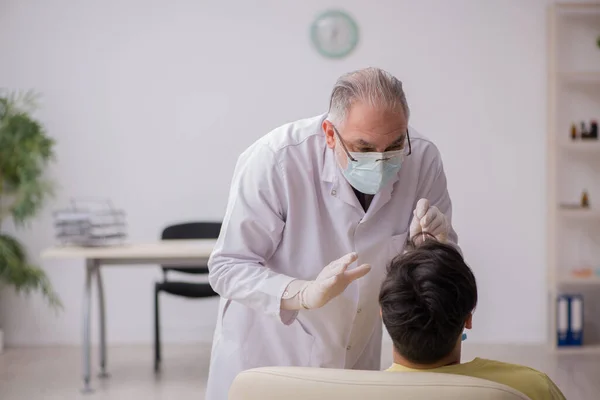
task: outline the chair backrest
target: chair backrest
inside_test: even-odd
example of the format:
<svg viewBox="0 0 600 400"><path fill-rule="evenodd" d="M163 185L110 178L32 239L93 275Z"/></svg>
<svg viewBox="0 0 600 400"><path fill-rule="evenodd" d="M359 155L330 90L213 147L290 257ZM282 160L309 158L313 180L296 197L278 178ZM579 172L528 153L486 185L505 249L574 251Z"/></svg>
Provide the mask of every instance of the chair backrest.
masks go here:
<svg viewBox="0 0 600 400"><path fill-rule="evenodd" d="M229 400L302 400L317 399L332 400L336 399L353 400L428 400L432 399L459 400L530 400L527 396L507 386L477 378L459 375L428 372L401 372L367 371L290 367L269 367L248 370L238 374L229 391Z"/></svg>
<svg viewBox="0 0 600 400"><path fill-rule="evenodd" d="M222 222L187 222L168 226L162 231L161 240L174 240L197 239L217 239L220 233ZM208 273L208 269L206 265L199 265L196 267L172 266L161 266L165 272L170 271L175 271L194 274L204 274Z"/></svg>

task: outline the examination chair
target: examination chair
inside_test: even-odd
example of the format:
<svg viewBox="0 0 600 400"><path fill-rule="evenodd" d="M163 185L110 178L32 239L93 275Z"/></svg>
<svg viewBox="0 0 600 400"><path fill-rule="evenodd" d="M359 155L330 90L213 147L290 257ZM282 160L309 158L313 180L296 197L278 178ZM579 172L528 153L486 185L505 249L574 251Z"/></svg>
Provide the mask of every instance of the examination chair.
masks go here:
<svg viewBox="0 0 600 400"><path fill-rule="evenodd" d="M401 372L367 371L310 368L290 367L268 367L248 370L241 373L236 377L229 391L229 400L305 400L309 399L330 400L431 400L435 399L454 400L530 400L527 396L507 386L478 378L457 375L428 372Z"/></svg>
<svg viewBox="0 0 600 400"><path fill-rule="evenodd" d="M214 297L219 295L214 292L209 283L199 282L190 282L178 280L177 281L168 279L168 273L171 271L187 274L205 275L209 272L206 263L200 263L196 266L162 266L164 281L155 283L154 294L155 301L154 306L154 371L159 372L162 356L161 348L160 331L159 294L163 292L176 296L193 299ZM221 222L187 222L168 226L162 231L161 240L217 239L219 235L221 227Z"/></svg>

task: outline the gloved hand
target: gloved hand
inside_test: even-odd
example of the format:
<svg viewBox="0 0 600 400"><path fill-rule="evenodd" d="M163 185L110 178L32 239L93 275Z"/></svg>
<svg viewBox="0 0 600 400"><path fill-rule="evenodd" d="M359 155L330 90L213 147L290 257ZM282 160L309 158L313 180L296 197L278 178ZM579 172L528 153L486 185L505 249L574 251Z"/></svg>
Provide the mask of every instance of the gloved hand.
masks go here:
<svg viewBox="0 0 600 400"><path fill-rule="evenodd" d="M356 253L349 253L339 259L332 262L323 269L314 281L309 281L300 292L300 301L303 308L309 309L320 308L339 295L355 280L360 278L367 274L371 269L370 264L364 264L349 271L347 271L348 266L357 260L358 256Z"/></svg>
<svg viewBox="0 0 600 400"><path fill-rule="evenodd" d="M410 239L422 232L427 232L435 236L438 241L443 242L447 241L449 225L445 216L436 206L430 206L428 199L420 199L417 203L415 210L413 212L413 218L410 225L409 231Z"/></svg>
<svg viewBox="0 0 600 400"><path fill-rule="evenodd" d="M281 304L281 308L285 310L313 309L322 307L345 290L351 282L367 274L372 267L366 263L347 272L348 266L358 259L357 253L349 253L339 259L332 262L323 269L314 281L293 280L288 286L282 298Z"/></svg>

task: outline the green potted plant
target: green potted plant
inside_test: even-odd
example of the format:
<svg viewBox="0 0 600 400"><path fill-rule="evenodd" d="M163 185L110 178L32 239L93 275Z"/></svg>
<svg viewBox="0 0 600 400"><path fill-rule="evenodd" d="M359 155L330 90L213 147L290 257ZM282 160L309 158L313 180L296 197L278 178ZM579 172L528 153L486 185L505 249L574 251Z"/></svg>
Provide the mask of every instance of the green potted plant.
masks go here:
<svg viewBox="0 0 600 400"><path fill-rule="evenodd" d="M30 262L24 247L16 238L5 232L5 226L9 218L13 221L16 228L23 228L29 220L37 214L52 191L54 185L44 178L44 169L53 158L54 140L47 136L43 127L31 114L36 106L36 96L31 92L24 93L0 92L0 282L13 286L17 293L27 294L39 290L53 308L61 307L60 299L54 291L47 276L43 270ZM0 329L0 340L2 334Z"/></svg>

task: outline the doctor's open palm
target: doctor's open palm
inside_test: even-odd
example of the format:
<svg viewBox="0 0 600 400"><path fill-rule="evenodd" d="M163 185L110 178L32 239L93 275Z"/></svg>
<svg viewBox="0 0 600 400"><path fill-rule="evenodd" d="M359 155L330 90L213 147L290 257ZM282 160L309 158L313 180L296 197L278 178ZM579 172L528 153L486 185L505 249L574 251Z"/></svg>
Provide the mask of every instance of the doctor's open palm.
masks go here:
<svg viewBox="0 0 600 400"><path fill-rule="evenodd" d="M364 264L348 271L349 265L356 261L359 256L355 253L350 253L332 262L321 271L315 280L308 283L303 290L302 297L305 306L310 309L319 308L325 305L332 299L340 295L353 281L362 277L368 273L371 269L370 264Z"/></svg>

